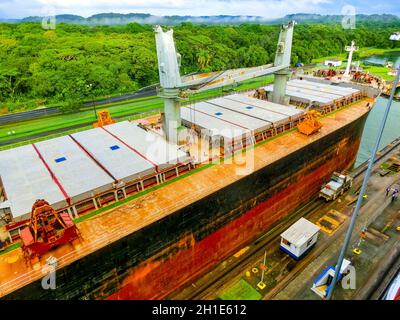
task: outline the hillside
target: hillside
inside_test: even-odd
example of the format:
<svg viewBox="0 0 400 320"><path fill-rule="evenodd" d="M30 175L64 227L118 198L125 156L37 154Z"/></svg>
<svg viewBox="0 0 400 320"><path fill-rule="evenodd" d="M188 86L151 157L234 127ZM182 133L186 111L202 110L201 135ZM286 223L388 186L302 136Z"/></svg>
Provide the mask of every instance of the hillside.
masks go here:
<svg viewBox="0 0 400 320"><path fill-rule="evenodd" d="M121 26L98 26L94 27L68 24L61 24L54 30L44 30L39 23L26 22L15 24L0 24L0 108L3 113L14 110L31 109L44 104L64 104L67 109L78 108L82 101L104 96L135 91L140 88L158 82L157 62L153 26L133 23ZM178 52L182 55L181 75L197 72L205 72L260 65L273 62L279 30L279 25L243 24L236 26L198 26L188 23L173 27ZM292 54L292 65L299 62L308 63L317 58L340 54L353 38L360 47L390 48L400 43L394 43L388 40L390 34L397 30L397 26L391 27L385 24L361 25L354 30L344 30L339 24L309 24L299 23L295 29Z"/></svg>
<svg viewBox="0 0 400 320"><path fill-rule="evenodd" d="M324 15L303 13L286 15L287 16L277 19L268 19L258 16L230 16L226 15L210 16L157 16L149 14L139 13L120 14L118 13L101 13L86 18L81 16L67 14L55 16L57 23L62 23L86 25L92 26L107 25L124 25L129 23L150 24L173 25L178 25L182 23L189 22L195 24L218 25L236 25L244 23L263 24L275 24L287 22L293 20L302 23L339 23L343 20L343 15ZM356 16L357 23L384 23L389 24L396 23L400 23L400 18L394 15L387 14L377 15L365 15L361 14ZM18 19L3 20L3 22L15 23L30 22L41 22L44 17L33 16L18 20Z"/></svg>

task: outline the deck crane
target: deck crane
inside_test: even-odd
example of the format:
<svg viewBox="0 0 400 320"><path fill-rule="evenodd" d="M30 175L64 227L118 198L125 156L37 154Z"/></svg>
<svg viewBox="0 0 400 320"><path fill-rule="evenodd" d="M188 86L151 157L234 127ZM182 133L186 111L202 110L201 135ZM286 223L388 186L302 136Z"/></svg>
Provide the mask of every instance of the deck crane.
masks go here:
<svg viewBox="0 0 400 320"><path fill-rule="evenodd" d="M232 84L249 79L258 77L270 74L274 74L274 90L272 98L273 102L284 104L285 100L286 84L289 74L293 33L295 22L293 21L281 27L274 64L268 64L256 67L226 70L226 71L184 76L180 77L180 64L181 56L177 54L173 37L173 29L164 32L160 25L154 28L156 41L160 86L157 94L164 99L164 110L163 127L167 140L174 143L178 143L178 131L181 126L180 107L180 101L185 91L192 93L199 92Z"/></svg>
<svg viewBox="0 0 400 320"><path fill-rule="evenodd" d="M79 231L68 213L59 213L46 201L42 199L38 199L34 204L32 208L30 223L24 228L21 229L22 247L25 257L28 261L34 258L38 258L53 248L68 243L70 243L79 238Z"/></svg>

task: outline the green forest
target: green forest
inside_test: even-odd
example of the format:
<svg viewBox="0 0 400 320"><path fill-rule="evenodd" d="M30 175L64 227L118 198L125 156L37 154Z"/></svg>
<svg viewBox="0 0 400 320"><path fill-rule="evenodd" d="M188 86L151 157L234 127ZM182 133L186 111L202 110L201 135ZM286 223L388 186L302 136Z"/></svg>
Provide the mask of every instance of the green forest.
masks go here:
<svg viewBox="0 0 400 320"><path fill-rule="evenodd" d="M109 95L131 92L148 85L158 83L157 61L154 35L152 26L133 23L122 26L102 26L94 27L66 24L59 24L55 30L44 30L39 23L4 24L0 25L0 108L2 113L35 108L42 105L61 104L67 110L79 108L80 102ZM174 33L177 49L182 57L181 74L222 70L230 68L248 67L273 62L280 25L245 24L236 26L195 26L188 22L174 27ZM359 25L355 30L344 30L339 24L299 24L295 28L292 59L292 63L310 63L312 59L341 53L345 45L354 39L359 47L393 48L394 43L388 40L390 33L396 31L399 25L391 24Z"/></svg>

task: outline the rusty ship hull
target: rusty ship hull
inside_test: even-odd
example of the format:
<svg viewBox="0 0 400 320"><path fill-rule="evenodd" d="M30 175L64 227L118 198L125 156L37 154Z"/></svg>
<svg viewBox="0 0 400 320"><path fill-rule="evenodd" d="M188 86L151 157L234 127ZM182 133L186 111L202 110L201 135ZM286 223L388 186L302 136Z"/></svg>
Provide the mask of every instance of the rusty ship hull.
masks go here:
<svg viewBox="0 0 400 320"><path fill-rule="evenodd" d="M248 175L238 179L218 190L158 219L149 224L83 256L57 270L57 290L42 290L41 279L37 279L3 296L4 299L160 299L164 298L183 285L194 279L228 256L237 251L275 223L309 201L334 171L349 169L355 162L368 112L363 110L356 116L318 138L311 139L295 151L278 158Z"/></svg>

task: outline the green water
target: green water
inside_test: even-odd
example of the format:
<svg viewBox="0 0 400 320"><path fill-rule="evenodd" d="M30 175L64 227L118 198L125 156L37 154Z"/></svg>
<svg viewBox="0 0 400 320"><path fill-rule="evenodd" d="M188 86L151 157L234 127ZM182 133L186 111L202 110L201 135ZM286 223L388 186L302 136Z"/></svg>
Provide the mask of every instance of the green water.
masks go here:
<svg viewBox="0 0 400 320"><path fill-rule="evenodd" d="M360 148L356 162L356 166L367 160L370 157L372 149L376 140L377 133L379 129L388 100L387 98L379 97L374 107L368 116L363 134ZM383 133L380 145L380 149L382 148L392 141L400 136L400 101L394 101L391 108L384 132Z"/></svg>

